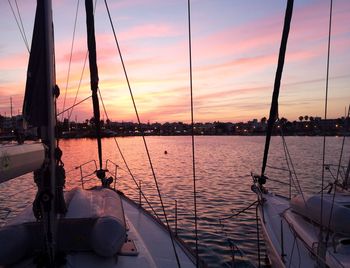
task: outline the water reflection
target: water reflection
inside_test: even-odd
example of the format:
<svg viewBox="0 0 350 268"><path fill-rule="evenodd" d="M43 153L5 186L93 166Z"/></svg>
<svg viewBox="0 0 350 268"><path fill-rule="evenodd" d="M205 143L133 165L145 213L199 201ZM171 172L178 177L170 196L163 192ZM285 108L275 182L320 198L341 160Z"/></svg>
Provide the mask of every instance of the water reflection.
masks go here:
<svg viewBox="0 0 350 268"><path fill-rule="evenodd" d="M260 172L263 151L264 137L213 136L207 137L196 137L196 163L198 208L199 246L201 256L212 266L230 266L232 259L232 244L236 245L252 260L257 261L257 244L255 210L249 210L238 217L224 221L220 224L219 219L230 215L244 208L255 201L256 196L250 190L251 182L250 171ZM194 247L194 225L191 141L190 137L147 137L150 153L171 226L175 229L175 199L178 207L178 234ZM287 141L289 150L303 190L309 192L319 190L321 185L322 137L288 137ZM137 183L142 182L141 186L148 200L158 214L162 214L149 163L140 136L117 139L129 167L135 178ZM92 159L97 159L96 141L91 139L81 139L79 140L61 140L60 145L64 153L63 160L67 174L66 189L80 186L80 171L77 166ZM16 215L24 206L31 203L34 192L32 178L30 174L17 180L1 184L1 208L11 208L10 218ZM103 139L104 160L110 159L119 165L118 172L117 188L135 200L139 200L139 193L112 139ZM273 137L268 164L286 169L285 159L281 137ZM327 139L327 152L326 163L338 164L342 138L333 137ZM272 169L267 169L267 175L283 181L288 181L288 173ZM283 194L288 194L288 187L282 187L279 183L269 182L268 187ZM350 146L346 144L342 163L346 165L350 156ZM94 163L84 166L84 175L94 171ZM326 182L331 181L331 176L326 172ZM25 191L11 198L14 192ZM96 182L89 181L86 187ZM236 258L240 252L235 250ZM147 207L143 199L142 204Z"/></svg>

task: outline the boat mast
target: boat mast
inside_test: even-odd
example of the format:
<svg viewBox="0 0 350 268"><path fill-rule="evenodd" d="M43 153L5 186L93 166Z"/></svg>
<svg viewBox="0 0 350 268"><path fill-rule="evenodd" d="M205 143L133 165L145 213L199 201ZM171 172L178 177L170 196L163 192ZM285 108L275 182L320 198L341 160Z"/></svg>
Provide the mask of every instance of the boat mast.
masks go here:
<svg viewBox="0 0 350 268"><path fill-rule="evenodd" d="M65 174L61 158L61 153L56 140L56 99L59 94L59 90L56 85L55 76L55 65L53 27L52 10L52 0L37 0L37 4L32 41L28 66L26 86L23 107L23 118L30 124L38 129L38 136L42 141L46 148L45 160L41 168L34 172L34 180L38 188L36 197L33 203L33 213L37 220L42 223L44 232L45 243L43 255L48 261L47 266L54 267L57 224L57 213L64 214L66 210L63 194L63 190L65 179Z"/></svg>
<svg viewBox="0 0 350 268"><path fill-rule="evenodd" d="M46 140L43 142L49 147L48 153L50 180L50 208L48 212L47 219L44 218L44 224L47 224L47 239L48 253L50 258L50 262L54 264L55 256L55 239L57 220L55 208L56 180L56 165L55 161L56 141L55 133L56 123L56 117L55 94L54 95L55 87L55 77L54 54L53 26L52 13L52 0L48 0L44 2L44 23L45 39L46 55L45 59L46 73L46 83L48 110L48 119L46 131Z"/></svg>
<svg viewBox="0 0 350 268"><path fill-rule="evenodd" d="M281 81L283 70L288 38L293 11L293 6L294 0L288 0L285 14L284 23L281 41L280 47L277 67L274 84L274 88L272 98L270 110L266 135L265 147L264 151L261 175L259 179L259 185L266 183L265 173L270 143L271 138L273 129L275 122L278 118L278 101Z"/></svg>
<svg viewBox="0 0 350 268"><path fill-rule="evenodd" d="M95 32L94 25L93 0L85 0L86 15L87 33L87 42L89 54L90 79L91 88L93 105L94 119L98 149L99 165L99 169L97 172L97 176L102 182L104 185L105 172L102 168L102 149L100 123L100 115L98 95L97 96L99 79L98 74L98 70L96 56L96 49Z"/></svg>

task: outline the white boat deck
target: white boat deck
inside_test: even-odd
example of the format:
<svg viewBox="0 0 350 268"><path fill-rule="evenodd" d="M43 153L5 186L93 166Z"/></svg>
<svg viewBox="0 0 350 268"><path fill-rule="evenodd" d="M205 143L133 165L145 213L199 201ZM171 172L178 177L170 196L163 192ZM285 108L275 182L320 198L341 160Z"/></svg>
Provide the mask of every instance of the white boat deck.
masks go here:
<svg viewBox="0 0 350 268"><path fill-rule="evenodd" d="M92 252L80 252L67 254L65 259L66 263L61 267L82 267L86 268L99 267L111 268L140 267L178 267L169 234L166 228L158 222L144 210L137 207L139 206L121 195L121 198L124 209L128 230L127 232L128 240L132 240L137 249L137 253L129 251L130 254L126 255L119 253L116 256L107 258L98 256ZM195 267L194 258L184 246L179 242L174 240L181 267ZM33 259L27 259L12 267L37 267L33 263ZM122 252L124 251L122 247Z"/></svg>
<svg viewBox="0 0 350 268"><path fill-rule="evenodd" d="M114 258L102 258L95 255L86 253L72 254L67 256L67 263L66 267L104 267L109 268L116 267L120 268L129 267L178 267L168 232L152 218L134 204L122 197L125 215L128 227L128 239L132 240L137 248L138 254L133 256L123 256L119 255ZM189 256L184 251L185 249L180 244L175 241L176 248L179 258L181 267L196 267Z"/></svg>
<svg viewBox="0 0 350 268"><path fill-rule="evenodd" d="M139 255L143 255L148 261L148 266L143 263L143 267L178 267L177 264L172 246L168 231L163 228L152 218L138 209L128 201L122 198L126 218L129 228L128 237L134 241L138 250L141 251ZM176 250L180 261L181 267L194 267L195 265L185 252L186 250L180 244L175 241ZM119 256L120 263L126 262L133 257ZM119 266L123 268L128 266Z"/></svg>

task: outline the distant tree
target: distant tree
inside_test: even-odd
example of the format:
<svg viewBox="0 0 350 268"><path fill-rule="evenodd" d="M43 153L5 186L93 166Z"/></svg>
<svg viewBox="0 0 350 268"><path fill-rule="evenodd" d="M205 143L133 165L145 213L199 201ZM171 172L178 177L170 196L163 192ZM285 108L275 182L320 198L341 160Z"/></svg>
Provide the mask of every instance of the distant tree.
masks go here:
<svg viewBox="0 0 350 268"><path fill-rule="evenodd" d="M95 120L94 117L91 117L89 121L90 125L94 125L95 124Z"/></svg>
<svg viewBox="0 0 350 268"><path fill-rule="evenodd" d="M262 117L260 121L262 124L266 124L267 118L266 117Z"/></svg>
<svg viewBox="0 0 350 268"><path fill-rule="evenodd" d="M216 122L214 125L216 130L218 130L222 133L226 131L228 127L226 123L220 122Z"/></svg>
<svg viewBox="0 0 350 268"><path fill-rule="evenodd" d="M308 121L309 117L310 116L306 115L304 117L305 121Z"/></svg>
<svg viewBox="0 0 350 268"><path fill-rule="evenodd" d="M343 118L337 118L337 120L336 121L338 125L341 125L343 122Z"/></svg>
<svg viewBox="0 0 350 268"><path fill-rule="evenodd" d="M314 117L312 116L311 115L309 119L311 120L309 121L314 121Z"/></svg>
<svg viewBox="0 0 350 268"><path fill-rule="evenodd" d="M299 116L300 123L301 122L302 122L304 118L303 116Z"/></svg>
<svg viewBox="0 0 350 268"><path fill-rule="evenodd" d="M0 116L0 131L1 133L1 129L3 128L4 120L5 122L5 117L1 115Z"/></svg>
<svg viewBox="0 0 350 268"><path fill-rule="evenodd" d="M279 120L282 125L286 124L288 121L289 120L285 118L283 117Z"/></svg>

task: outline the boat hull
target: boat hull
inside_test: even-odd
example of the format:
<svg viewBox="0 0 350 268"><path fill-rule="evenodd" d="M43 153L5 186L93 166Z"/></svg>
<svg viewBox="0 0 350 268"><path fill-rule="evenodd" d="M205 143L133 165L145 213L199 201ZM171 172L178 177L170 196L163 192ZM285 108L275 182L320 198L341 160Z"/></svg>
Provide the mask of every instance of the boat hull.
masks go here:
<svg viewBox="0 0 350 268"><path fill-rule="evenodd" d="M276 249L272 240L269 235L268 226L262 219L264 218L263 213L264 213L262 208L260 206L258 210L258 215L261 220L261 223L262 231L265 243L267 254L268 260L269 258L269 263L266 265L270 265L273 267L284 267L285 265L282 260L280 254Z"/></svg>
<svg viewBox="0 0 350 268"><path fill-rule="evenodd" d="M260 205L259 212L264 238L265 238L268 255L271 262L271 267L313 267L315 264L314 260L310 258L309 251L305 248L303 244L294 234L291 229L289 224L285 219L283 215L289 208L289 199L280 196L276 196L272 194L262 194L264 202Z"/></svg>
<svg viewBox="0 0 350 268"><path fill-rule="evenodd" d="M306 217L297 213L292 210L289 199L271 194L261 194L263 202L259 208L259 215L261 222L263 233L266 243L268 253L272 267L350 267L350 250L349 239L347 235L335 234L331 233L328 246L324 257L318 256L319 225ZM341 200L345 200L344 196L340 196Z"/></svg>

